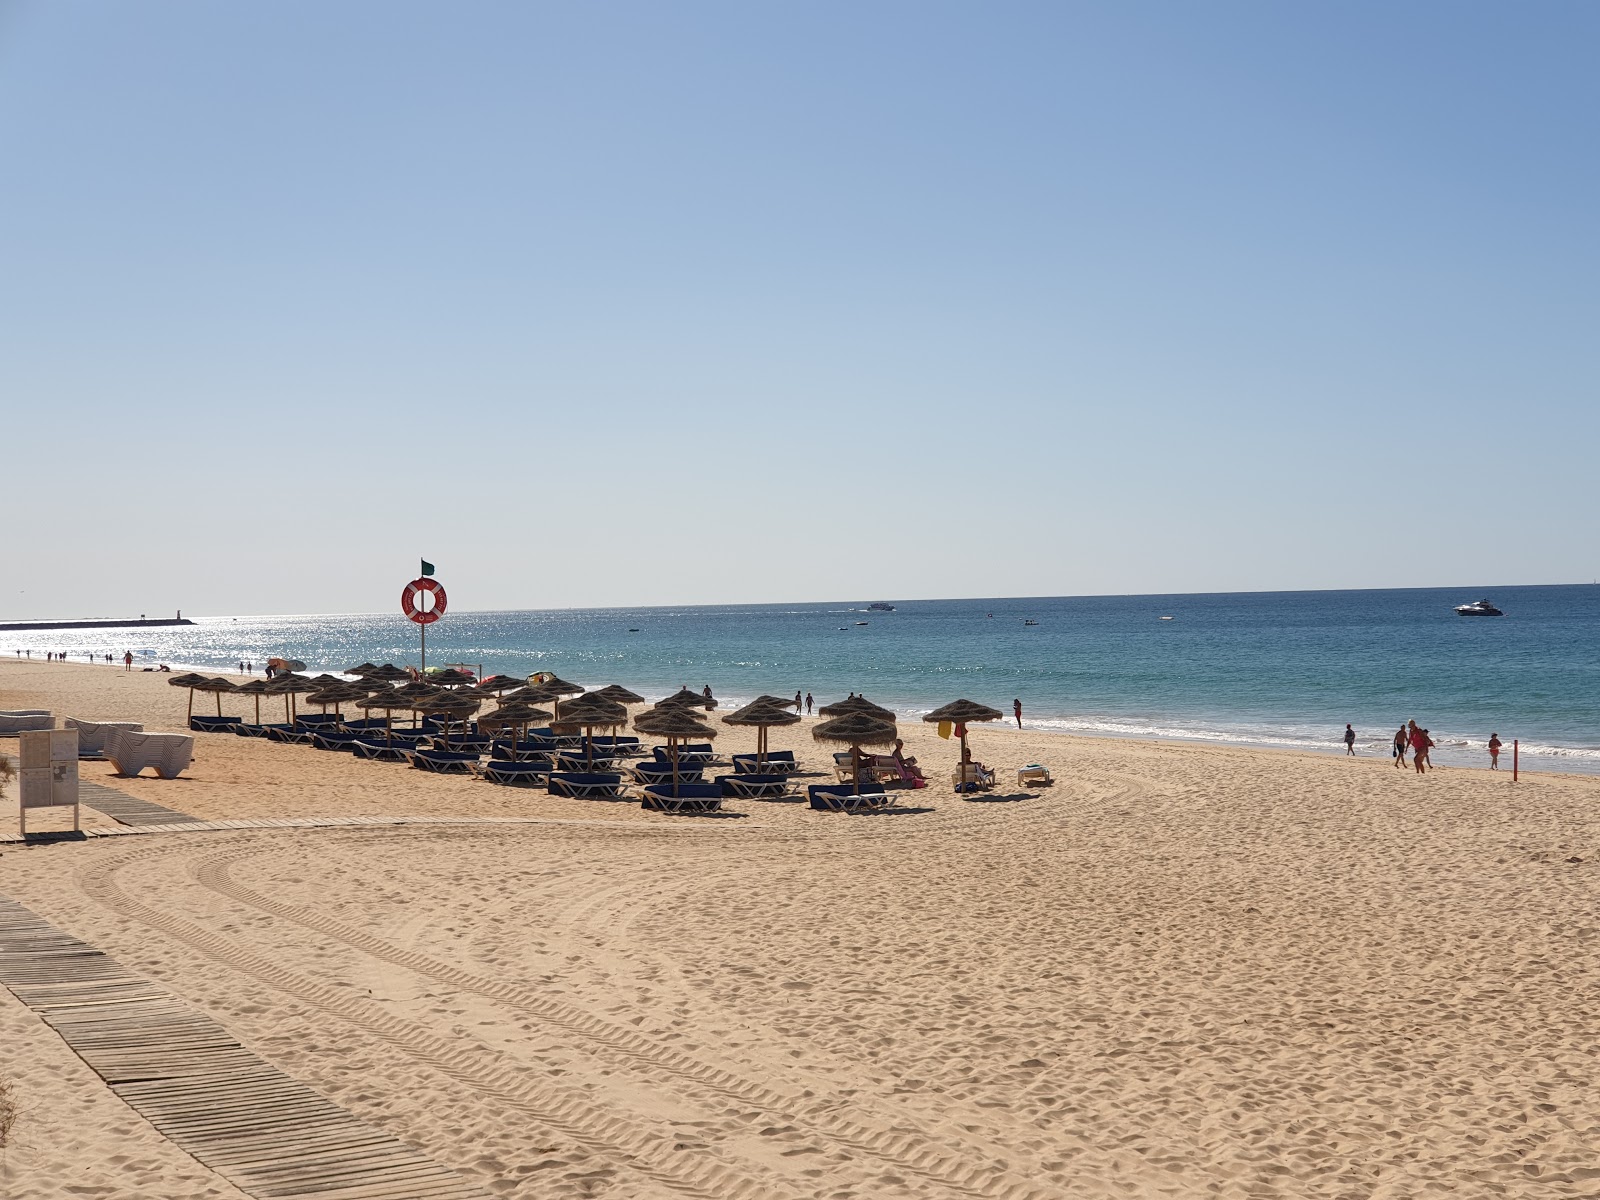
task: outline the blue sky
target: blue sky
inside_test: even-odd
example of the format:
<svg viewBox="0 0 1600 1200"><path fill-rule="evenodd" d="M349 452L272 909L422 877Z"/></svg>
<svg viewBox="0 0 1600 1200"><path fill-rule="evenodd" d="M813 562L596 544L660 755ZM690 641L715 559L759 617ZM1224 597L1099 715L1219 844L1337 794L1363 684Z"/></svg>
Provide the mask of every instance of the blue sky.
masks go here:
<svg viewBox="0 0 1600 1200"><path fill-rule="evenodd" d="M1600 572L1593 510L1600 360L1598 7L1591 4L387 4L0 3L0 379L10 533L0 614L22 618L185 609L193 613L385 610L425 554L463 608L1589 581Z"/></svg>

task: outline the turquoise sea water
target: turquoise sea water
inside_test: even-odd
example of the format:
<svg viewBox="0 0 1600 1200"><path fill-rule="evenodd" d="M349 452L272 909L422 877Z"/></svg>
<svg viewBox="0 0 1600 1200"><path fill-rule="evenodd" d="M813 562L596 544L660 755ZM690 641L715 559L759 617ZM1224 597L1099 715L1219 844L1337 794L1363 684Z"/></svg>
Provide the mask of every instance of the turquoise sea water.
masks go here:
<svg viewBox="0 0 1600 1200"><path fill-rule="evenodd" d="M1491 732L1521 740L1525 766L1600 773L1600 585L1567 586L893 602L895 612L865 611L873 596L834 604L450 613L428 630L429 663L481 663L486 673L549 670L590 687L617 682L650 696L709 683L725 705L765 692L811 691L820 704L854 689L911 717L963 696L1006 710L1020 697L1030 726L1092 734L1178 738L1336 750L1345 721L1355 724L1361 750L1386 756L1392 730L1411 717L1433 732L1438 762L1486 763L1483 746ZM312 671L338 670L365 660L415 664L418 656L417 628L397 614L215 617L175 629L6 635L5 648L117 654L132 648L144 660L213 671L277 655L304 660ZM1490 596L1507 616L1460 619L1453 605Z"/></svg>

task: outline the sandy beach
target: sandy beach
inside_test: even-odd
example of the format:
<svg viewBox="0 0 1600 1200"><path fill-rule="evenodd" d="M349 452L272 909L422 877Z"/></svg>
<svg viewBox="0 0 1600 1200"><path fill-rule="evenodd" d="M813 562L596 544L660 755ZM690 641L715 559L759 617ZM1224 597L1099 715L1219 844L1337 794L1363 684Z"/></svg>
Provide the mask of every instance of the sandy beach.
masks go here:
<svg viewBox="0 0 1600 1200"><path fill-rule="evenodd" d="M181 780L111 778L109 764L83 763L83 777L203 819L347 816L520 816L528 825L199 831L0 849L0 892L211 1016L272 1065L499 1197L1594 1197L1600 1184L1592 1104L1600 863L1600 779L1445 768L1422 778L1380 759L1083 738L974 726L974 754L999 770L1001 786L974 798L955 795L947 781L957 750L926 725L902 723L901 733L934 782L887 815L844 817L791 804L729 803L725 819L666 818L623 803L583 803L252 739L197 734L196 761ZM0 1070L22 1105L0 1197L236 1197L245 1194L158 1134L14 996L0 987ZM182 729L187 695L160 676L104 667L1 661L0 706ZM771 735L821 777L830 756L802 724ZM1052 788L1015 787L1015 768L1036 761L1054 769ZM754 732L722 726L720 754L752 750ZM0 833L16 830L15 798L7 797Z"/></svg>

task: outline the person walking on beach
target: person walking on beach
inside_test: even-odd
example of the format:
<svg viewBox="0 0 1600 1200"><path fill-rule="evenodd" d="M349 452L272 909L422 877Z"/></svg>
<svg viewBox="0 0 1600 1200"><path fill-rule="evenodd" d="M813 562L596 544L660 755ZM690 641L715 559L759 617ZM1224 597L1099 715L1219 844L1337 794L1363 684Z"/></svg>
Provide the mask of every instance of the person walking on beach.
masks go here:
<svg viewBox="0 0 1600 1200"><path fill-rule="evenodd" d="M811 693L807 692L805 696L805 709L806 715L811 715L813 706L813 698Z"/></svg>
<svg viewBox="0 0 1600 1200"><path fill-rule="evenodd" d="M794 705L797 715L799 715L802 709L802 694L798 689L794 701Z"/></svg>
<svg viewBox="0 0 1600 1200"><path fill-rule="evenodd" d="M1405 766L1405 756L1408 743L1408 729L1403 723L1393 737L1393 746L1394 764L1397 769Z"/></svg>
<svg viewBox="0 0 1600 1200"><path fill-rule="evenodd" d="M1412 720L1408 723L1409 741L1412 751L1414 768L1418 774L1425 773L1427 765L1427 748L1430 743L1425 731Z"/></svg>
<svg viewBox="0 0 1600 1200"><path fill-rule="evenodd" d="M1013 706L1014 716L1018 729L1022 729L1022 705L1019 697L1013 700Z"/></svg>
<svg viewBox="0 0 1600 1200"><path fill-rule="evenodd" d="M1347 756L1355 756L1354 746L1356 739L1356 735L1351 724L1347 723L1343 736L1343 740L1346 747Z"/></svg>
<svg viewBox="0 0 1600 1200"><path fill-rule="evenodd" d="M1498 762L1499 754L1503 744L1499 738L1497 733L1492 733L1488 743L1488 749L1491 760L1491 770L1498 770Z"/></svg>

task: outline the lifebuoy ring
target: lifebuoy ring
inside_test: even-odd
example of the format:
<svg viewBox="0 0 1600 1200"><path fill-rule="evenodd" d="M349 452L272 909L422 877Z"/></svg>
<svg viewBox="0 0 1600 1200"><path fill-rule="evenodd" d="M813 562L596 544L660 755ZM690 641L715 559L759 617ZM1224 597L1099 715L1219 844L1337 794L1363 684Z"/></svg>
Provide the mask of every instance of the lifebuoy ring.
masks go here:
<svg viewBox="0 0 1600 1200"><path fill-rule="evenodd" d="M442 585L432 578L422 577L409 582L403 590L401 601L403 614L413 622L424 625L436 621L447 609L447 595ZM426 610L417 605L417 596L425 591L433 597L432 606Z"/></svg>

